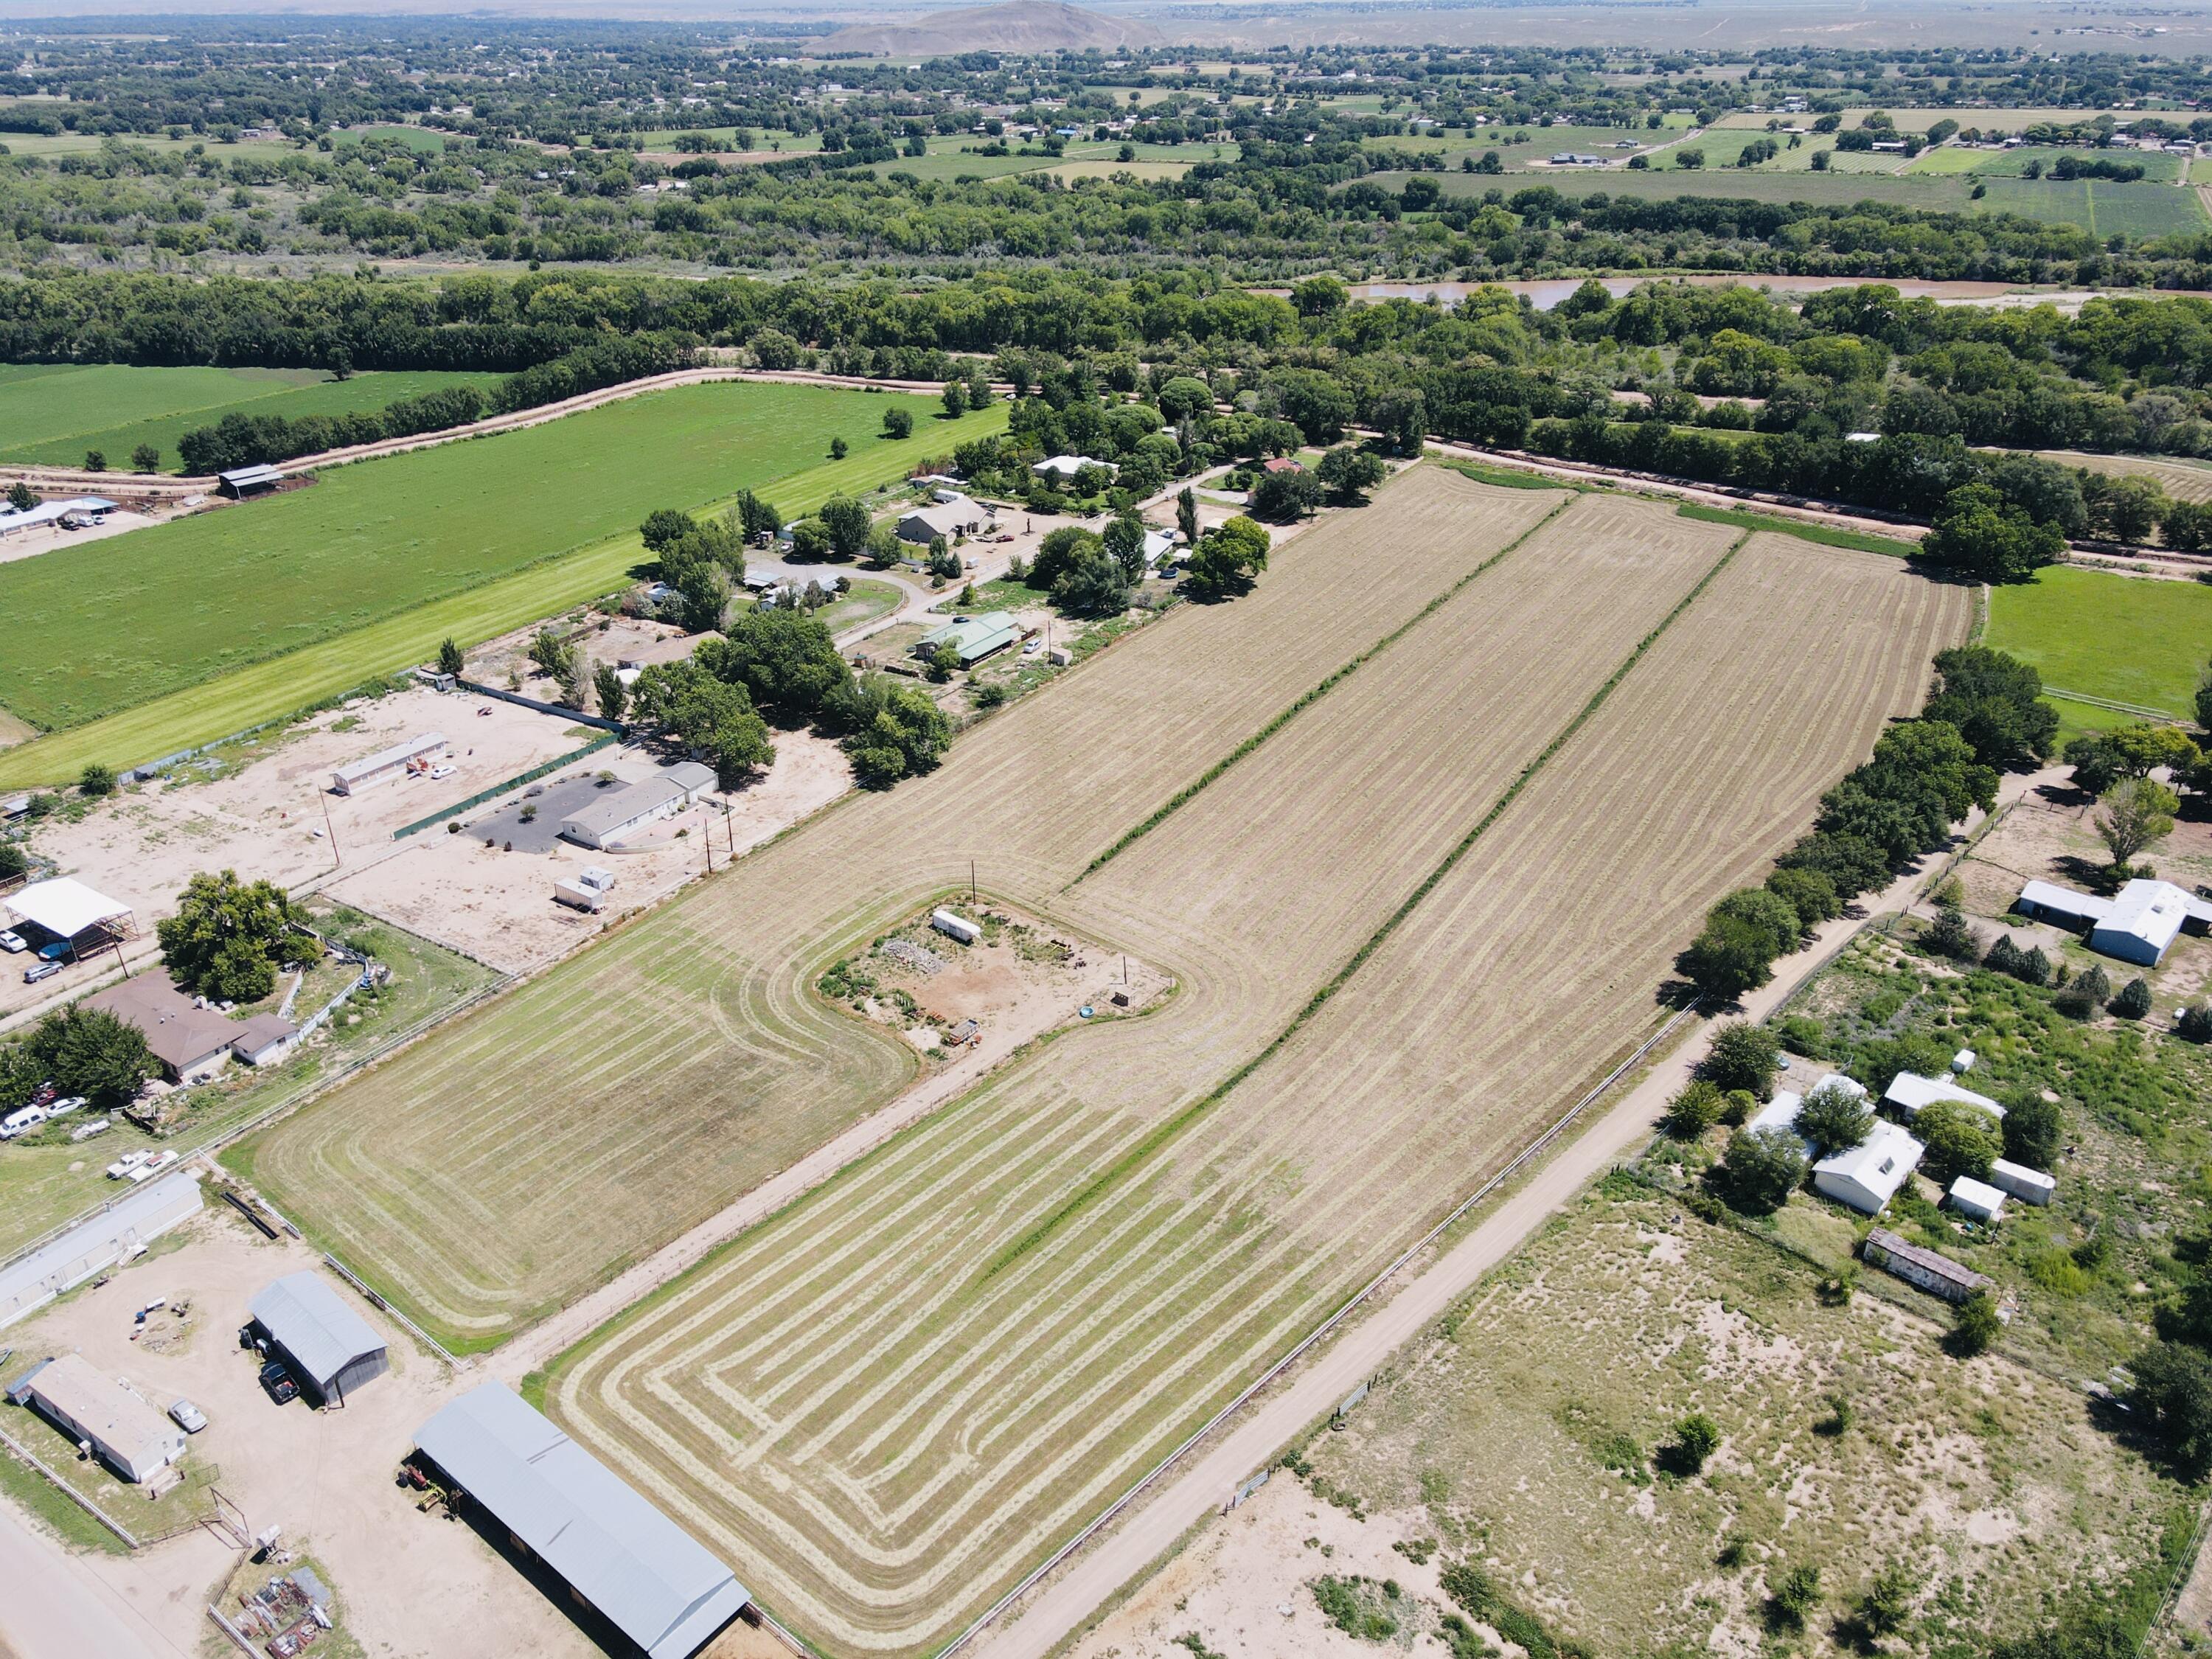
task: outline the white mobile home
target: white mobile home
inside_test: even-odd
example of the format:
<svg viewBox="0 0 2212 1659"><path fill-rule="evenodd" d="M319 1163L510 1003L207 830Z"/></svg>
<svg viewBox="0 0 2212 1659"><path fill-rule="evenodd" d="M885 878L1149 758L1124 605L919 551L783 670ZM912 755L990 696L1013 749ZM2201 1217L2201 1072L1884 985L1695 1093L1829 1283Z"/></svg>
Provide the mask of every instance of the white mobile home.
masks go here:
<svg viewBox="0 0 2212 1659"><path fill-rule="evenodd" d="M608 793L562 821L560 834L564 838L592 849L605 849L652 823L680 811L715 785L716 775L711 768L696 762L682 762L651 778Z"/></svg>
<svg viewBox="0 0 2212 1659"><path fill-rule="evenodd" d="M75 1352L46 1360L9 1386L9 1395L27 1401L75 1441L89 1443L95 1454L125 1480L144 1482L184 1455L185 1434L159 1412Z"/></svg>
<svg viewBox="0 0 2212 1659"><path fill-rule="evenodd" d="M349 796L363 788L399 779L411 770L426 770L429 757L443 751L447 744L441 733L427 732L337 769L332 774L332 792Z"/></svg>
<svg viewBox="0 0 2212 1659"><path fill-rule="evenodd" d="M1949 1079L1932 1079L1909 1072L1899 1072L1883 1096L1883 1104L1896 1109L1908 1119L1916 1118L1925 1107L1938 1101L1954 1101L1972 1105L2001 1121L2005 1115L2004 1108L1991 1098L1966 1088Z"/></svg>
<svg viewBox="0 0 2212 1659"><path fill-rule="evenodd" d="M2048 1206L2055 1196L2056 1178L2051 1174L2000 1158L1992 1162L1990 1173L1990 1184L2003 1192L2036 1206Z"/></svg>
<svg viewBox="0 0 2212 1659"><path fill-rule="evenodd" d="M1947 1194L1951 1207L1971 1220L1992 1224L2001 1218L2006 1194L1991 1184L1962 1175L1954 1179Z"/></svg>

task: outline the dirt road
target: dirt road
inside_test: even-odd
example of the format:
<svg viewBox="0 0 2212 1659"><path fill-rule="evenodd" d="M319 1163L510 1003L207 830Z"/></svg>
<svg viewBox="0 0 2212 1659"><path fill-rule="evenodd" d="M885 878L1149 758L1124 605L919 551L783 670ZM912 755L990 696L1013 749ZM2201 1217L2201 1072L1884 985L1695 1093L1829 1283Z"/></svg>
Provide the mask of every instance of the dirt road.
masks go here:
<svg viewBox="0 0 2212 1659"><path fill-rule="evenodd" d="M1510 1194L1472 1231L1426 1267L1349 1334L1272 1392L1156 1489L1115 1529L1076 1555L963 1650L994 1659L1041 1659L1083 1628L1118 1590L1143 1574L1195 1523L1224 1505L1240 1480L1259 1470L1430 1322L1437 1318L1589 1182L1651 1133L1668 1097L1686 1083L1710 1046L1711 1023L1651 1068L1629 1092ZM1746 1018L1764 1018L1871 921L1910 908L1933 877L1933 863L1862 902L1862 915L1826 923L1806 948L1779 963L1770 984L1742 1000ZM2053 770L2005 779L2000 791L1999 811L2059 775Z"/></svg>
<svg viewBox="0 0 2212 1659"><path fill-rule="evenodd" d="M107 1557L71 1554L48 1535L20 1518L11 1507L0 1504L0 1583L12 1587L0 1600L0 1654L19 1654L22 1659L78 1659L96 1655L102 1659L192 1659L191 1650L177 1645L149 1624L104 1577Z"/></svg>

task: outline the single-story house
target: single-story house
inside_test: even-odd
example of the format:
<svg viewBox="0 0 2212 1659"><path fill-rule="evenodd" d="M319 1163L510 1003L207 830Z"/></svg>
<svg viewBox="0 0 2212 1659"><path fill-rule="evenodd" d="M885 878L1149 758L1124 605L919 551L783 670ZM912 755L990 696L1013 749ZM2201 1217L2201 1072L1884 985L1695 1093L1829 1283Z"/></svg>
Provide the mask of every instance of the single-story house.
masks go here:
<svg viewBox="0 0 2212 1659"><path fill-rule="evenodd" d="M2001 1121L2005 1115L2005 1109L1991 1098L1964 1087L1948 1079L1932 1079L1909 1072L1901 1072L1894 1078L1883 1097L1883 1105L1893 1108L1909 1120L1916 1117L1926 1106L1938 1101L1955 1101L1972 1105Z"/></svg>
<svg viewBox="0 0 2212 1659"><path fill-rule="evenodd" d="M2001 1218L2006 1194L1996 1186L1962 1175L1955 1177L1946 1195L1952 1207L1970 1219L1985 1224L1993 1224Z"/></svg>
<svg viewBox="0 0 2212 1659"><path fill-rule="evenodd" d="M1143 562L1148 569L1170 558L1182 540L1179 532L1147 527L1146 532L1142 550Z"/></svg>
<svg viewBox="0 0 2212 1659"><path fill-rule="evenodd" d="M958 655L961 667L967 667L1000 650L1011 647L1020 635L1012 613L994 612L970 617L961 617L926 634L915 647L915 655L926 659L933 656L940 647L950 645Z"/></svg>
<svg viewBox="0 0 2212 1659"><path fill-rule="evenodd" d="M651 1659L688 1659L744 1611L751 1597L730 1571L665 1514L502 1383L493 1380L460 1395L422 1425L414 1437L418 1453L509 1534L514 1545L562 1579L576 1599L604 1617L635 1651Z"/></svg>
<svg viewBox="0 0 2212 1659"><path fill-rule="evenodd" d="M317 1273L303 1270L273 1281L249 1303L252 1329L282 1356L300 1387L318 1403L343 1403L348 1395L389 1370L386 1346L381 1337Z"/></svg>
<svg viewBox="0 0 2212 1659"><path fill-rule="evenodd" d="M2087 929L2091 949L2138 965L2156 966L2181 931L2201 933L2212 930L2212 902L2197 897L2169 882L2136 878L2127 883L2117 896L2107 899L2038 880L2026 883L2014 907L2022 915L2074 930Z"/></svg>
<svg viewBox="0 0 2212 1659"><path fill-rule="evenodd" d="M448 747L441 733L425 732L337 769L332 773L332 791L341 795L351 795L366 787L401 778L411 772L427 771L432 757L441 753Z"/></svg>
<svg viewBox="0 0 2212 1659"><path fill-rule="evenodd" d="M1054 478L1062 483L1071 480L1082 470L1091 467L1100 468L1111 477L1117 470L1113 464L1077 455L1058 455L1033 464L1031 471L1037 477Z"/></svg>
<svg viewBox="0 0 2212 1659"><path fill-rule="evenodd" d="M716 775L710 767L689 760L667 768L654 777L605 793L561 822L560 836L589 848L604 849L647 824L680 811L715 785Z"/></svg>
<svg viewBox="0 0 2212 1659"><path fill-rule="evenodd" d="M234 1056L247 1065L257 1066L278 1064L289 1056L300 1034L298 1025L270 1012L253 1016L244 1023L240 1035L228 1045Z"/></svg>
<svg viewBox="0 0 2212 1659"><path fill-rule="evenodd" d="M182 993L161 972L142 972L86 997L82 1006L108 1013L138 1030L168 1079L181 1085L203 1082L221 1072L230 1059L234 1044L247 1034L247 1026Z"/></svg>
<svg viewBox="0 0 2212 1659"><path fill-rule="evenodd" d="M1869 1231L1861 1250L1865 1261L1949 1302L1961 1303L1976 1291L1993 1287L1990 1279L1941 1254L1913 1244L1889 1230L1876 1228Z"/></svg>
<svg viewBox="0 0 2212 1659"><path fill-rule="evenodd" d="M121 1477L134 1483L149 1480L184 1455L185 1433L151 1406L76 1353L43 1360L9 1386L8 1397L17 1404L28 1404L74 1440L89 1443L96 1455Z"/></svg>
<svg viewBox="0 0 2212 1659"><path fill-rule="evenodd" d="M1867 1215L1879 1214L1919 1163L1924 1150L1923 1144L1896 1125L1878 1119L1863 1145L1822 1158L1813 1168L1816 1190Z"/></svg>
<svg viewBox="0 0 2212 1659"><path fill-rule="evenodd" d="M2007 1194L2039 1206L2048 1206L2055 1198L2056 1178L2048 1173L1998 1158L1991 1162L1989 1183Z"/></svg>
<svg viewBox="0 0 2212 1659"><path fill-rule="evenodd" d="M899 518L896 532L902 540L923 546L940 536L949 543L958 538L978 536L992 520L989 511L967 496L956 495L951 501L914 507Z"/></svg>
<svg viewBox="0 0 2212 1659"><path fill-rule="evenodd" d="M1292 474L1303 472L1306 470L1302 463L1294 459L1283 457L1268 458L1263 464L1261 470L1268 474Z"/></svg>

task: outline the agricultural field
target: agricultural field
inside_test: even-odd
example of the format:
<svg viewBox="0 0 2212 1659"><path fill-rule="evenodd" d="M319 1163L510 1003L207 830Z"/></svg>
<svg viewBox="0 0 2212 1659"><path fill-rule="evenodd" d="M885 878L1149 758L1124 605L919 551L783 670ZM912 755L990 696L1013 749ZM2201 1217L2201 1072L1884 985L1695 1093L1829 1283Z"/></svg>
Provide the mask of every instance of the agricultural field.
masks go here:
<svg viewBox="0 0 2212 1659"><path fill-rule="evenodd" d="M1403 1352L1340 1432L1318 1434L1235 1516L1215 1522L1073 1650L1077 1659L1181 1659L1185 1632L1227 1658L1362 1650L1329 1628L1345 1585L1422 1653L1455 1615L1501 1640L1540 1632L1601 1654L1960 1654L2029 1629L2074 1596L2117 1592L2140 1621L2155 1609L2191 1510L2191 1495L2085 1413L2079 1389L1993 1355L1964 1363L1943 1352L1940 1314L1863 1295L1841 1308L1817 1299L1818 1269L1613 1176L1489 1277L1434 1330ZM1900 1630L1858 1647L1850 1615L1876 1576L1903 1559L1912 1578ZM1688 1479L1662 1468L1659 1449L1689 1412L1710 1415L1723 1437L1702 1474ZM1820 1594L1801 1632L1769 1625L1768 1598L1793 1568L1818 1567ZM1461 1565L1479 1568L1495 1599L1468 1606Z"/></svg>
<svg viewBox="0 0 2212 1659"><path fill-rule="evenodd" d="M311 1218L319 1237L457 1346L492 1346L734 1199L895 1094L914 1073L912 1051L876 1028L841 1018L806 988L840 955L970 875L1011 900L1051 896L1115 838L1370 645L1403 626L1564 501L1556 492L1492 491L1422 468L1384 497L1420 537L1364 580L1360 607L1346 612L1340 561L1372 520L1342 518L1291 541L1254 592L1226 607L1189 606L1138 631L1050 693L1025 698L963 738L938 772L886 796L859 795L273 1131L236 1155L255 1180ZM587 1055L556 1040L582 1024L607 1033Z"/></svg>
<svg viewBox="0 0 2212 1659"><path fill-rule="evenodd" d="M2193 460L2138 455L2057 450L2037 451L2039 457L2063 466L2091 470L2118 477L2140 476L2154 482L2170 498L2199 503L2212 500L2212 465Z"/></svg>
<svg viewBox="0 0 2212 1659"><path fill-rule="evenodd" d="M2081 161L2085 152L2056 146L2022 146L2010 149L1995 149L1948 144L1922 152L1906 168L1912 174L1974 173L1987 177L2021 178L2029 161L2039 162L2045 170L2068 155ZM2172 184L2179 178L2183 163L2181 157L2154 152L2130 151L2093 155L2090 159L2106 159L2143 167L2146 181Z"/></svg>
<svg viewBox="0 0 2212 1659"><path fill-rule="evenodd" d="M2178 720L2188 720L2197 684L2212 648L2212 586L2199 583L2131 578L2072 566L2045 568L2032 582L1997 586L1991 593L1985 641L2033 664L2049 688L2164 711ZM2104 726L2126 722L2129 715L2067 703L2061 711L2076 725Z"/></svg>
<svg viewBox="0 0 2212 1659"><path fill-rule="evenodd" d="M1649 503L1586 496L1170 814L1062 892L1059 911L1088 935L1128 943L1177 974L1179 995L1152 1018L1073 1036L1008 1071L566 1356L545 1385L549 1409L669 1507L748 1561L765 1601L831 1648L906 1652L934 1645L1530 1134L1661 1018L1654 994L1701 908L1804 826L1814 793L1922 693L1928 653L1966 632L1967 592L1929 585L1895 561L1685 520ZM1412 526L1368 519L1364 544L1419 545ZM1531 1054L1535 1027L1570 1038ZM1392 494L1375 512L1395 516L1415 499ZM1313 880L1316 845L1339 879ZM1595 884L1633 900L1592 905Z"/></svg>
<svg viewBox="0 0 2212 1659"><path fill-rule="evenodd" d="M1003 406L955 422L939 420L934 399L898 398L917 416L915 438L895 443L878 435L887 395L769 383L718 382L648 394L511 432L333 469L312 486L53 554L0 565L0 607L39 643L0 662L0 699L14 714L47 728L77 726L283 653L353 632L617 536L659 505L691 505L793 477L823 456L836 436L854 448L847 464L870 486L1005 419ZM112 763L151 757L112 755Z"/></svg>
<svg viewBox="0 0 2212 1659"><path fill-rule="evenodd" d="M486 374L425 372L364 373L339 382L320 370L126 367L119 365L30 364L0 367L0 463L79 467L89 449L101 451L112 470L127 472L133 449L149 443L161 452L161 471L180 472L177 446L184 434L234 413L292 418L378 410L392 402L464 383L486 389L501 377Z"/></svg>

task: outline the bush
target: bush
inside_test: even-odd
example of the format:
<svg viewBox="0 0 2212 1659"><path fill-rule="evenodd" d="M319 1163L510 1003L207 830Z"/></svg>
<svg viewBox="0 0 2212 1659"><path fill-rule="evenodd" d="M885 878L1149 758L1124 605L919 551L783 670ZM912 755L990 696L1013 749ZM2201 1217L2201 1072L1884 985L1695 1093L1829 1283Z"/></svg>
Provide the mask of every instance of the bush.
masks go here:
<svg viewBox="0 0 2212 1659"><path fill-rule="evenodd" d="M2010 1161L2045 1171L2053 1168L2064 1138L2063 1114L2057 1103L2045 1099L2040 1091L2020 1091L2005 1101L2007 1109L2001 1132L2004 1156Z"/></svg>
<svg viewBox="0 0 2212 1659"><path fill-rule="evenodd" d="M1711 1176L1722 1196L1734 1207L1747 1214L1770 1214L1782 1206L1803 1178L1808 1163L1797 1136L1786 1129L1771 1127L1754 1131L1739 1130L1732 1135L1721 1162Z"/></svg>
<svg viewBox="0 0 2212 1659"><path fill-rule="evenodd" d="M2200 1042L2212 1042L2212 1005L2200 1002L2186 1006L2179 1012L2176 1020L2176 1032L2186 1040Z"/></svg>
<svg viewBox="0 0 2212 1659"><path fill-rule="evenodd" d="M1820 1600L1820 1574L1819 1567L1808 1564L1791 1568L1771 1594L1770 1607L1777 1622L1790 1627L1802 1627Z"/></svg>
<svg viewBox="0 0 2212 1659"><path fill-rule="evenodd" d="M2177 1464L2192 1474L2212 1466L2212 1360L2200 1349L2172 1340L2161 1340L2137 1358L2131 1368L2135 1381L2131 1403L2144 1414Z"/></svg>
<svg viewBox="0 0 2212 1659"><path fill-rule="evenodd" d="M1958 1306L1952 1329L1946 1339L1946 1347L1958 1357L1971 1358L1987 1352L2002 1328L1994 1298L1987 1290L1977 1290Z"/></svg>
<svg viewBox="0 0 2212 1659"><path fill-rule="evenodd" d="M2152 1010L2152 996L2146 981L2138 975L2130 980L2107 1006L2109 1012L2120 1018L2136 1021L2146 1018Z"/></svg>
<svg viewBox="0 0 2212 1659"><path fill-rule="evenodd" d="M1780 1051L1779 1042L1771 1031L1741 1020L1722 1025L1715 1031L1707 1056L1698 1069L1701 1075L1723 1091L1747 1090L1761 1101L1771 1100Z"/></svg>
<svg viewBox="0 0 2212 1659"><path fill-rule="evenodd" d="M1679 1139L1692 1141L1721 1121L1727 1098L1717 1085L1702 1079L1692 1081L1673 1097L1663 1124L1667 1133Z"/></svg>
<svg viewBox="0 0 2212 1659"><path fill-rule="evenodd" d="M1662 1469L1686 1479L1699 1473L1723 1438L1718 1425L1706 1413L1694 1413L1678 1421L1673 1437L1661 1448L1655 1460Z"/></svg>
<svg viewBox="0 0 2212 1659"><path fill-rule="evenodd" d="M100 798L112 794L116 787L116 775L112 769L101 763L93 763L86 765L82 772L79 783L80 792L87 797Z"/></svg>

